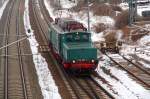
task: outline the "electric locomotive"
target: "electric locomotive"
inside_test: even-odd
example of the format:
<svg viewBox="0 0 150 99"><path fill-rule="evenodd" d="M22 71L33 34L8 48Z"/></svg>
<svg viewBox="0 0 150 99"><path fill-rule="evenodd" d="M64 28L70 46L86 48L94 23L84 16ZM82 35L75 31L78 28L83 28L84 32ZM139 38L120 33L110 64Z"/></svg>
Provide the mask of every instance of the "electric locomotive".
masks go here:
<svg viewBox="0 0 150 99"><path fill-rule="evenodd" d="M98 62L97 55L97 50L94 46L91 40L91 33L87 32L86 28L80 23L72 19L64 18L57 18L51 25L48 33L49 37L49 46L54 56L58 62L60 62L65 69L66 70L71 70L79 72L90 71L94 70L97 66Z"/></svg>

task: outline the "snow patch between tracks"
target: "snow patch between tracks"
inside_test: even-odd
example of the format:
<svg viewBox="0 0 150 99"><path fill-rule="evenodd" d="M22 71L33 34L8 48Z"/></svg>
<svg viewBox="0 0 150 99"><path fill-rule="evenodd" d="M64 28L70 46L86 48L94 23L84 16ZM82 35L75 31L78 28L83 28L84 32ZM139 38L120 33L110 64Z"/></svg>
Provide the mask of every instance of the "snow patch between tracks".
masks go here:
<svg viewBox="0 0 150 99"><path fill-rule="evenodd" d="M107 84L103 82L98 79L96 79L99 83L100 84L107 90L112 94L114 95L116 99L149 99L150 95L150 91L148 90L147 90L139 84L130 78L128 74L124 71L122 71L122 70L115 67L112 67L111 60L109 60L109 58L105 56L103 56L103 61L100 61L99 64L98 68L96 70L99 74L101 76L106 80L108 84ZM101 67L105 67L108 70L110 70L110 74L111 73L113 77L112 77L104 72L101 68ZM114 58L116 57L117 59L120 58L115 56Z"/></svg>
<svg viewBox="0 0 150 99"><path fill-rule="evenodd" d="M3 5L4 6L0 7L0 20L3 14L3 12L6 6L9 1L10 0L6 0Z"/></svg>
<svg viewBox="0 0 150 99"><path fill-rule="evenodd" d="M31 49L33 55L33 59L37 73L40 87L41 87L42 94L44 99L61 99L61 97L58 91L58 87L56 86L55 81L54 81L52 76L48 68L48 65L46 61L41 55L38 51L38 43L35 38L34 33L34 32L31 28L31 26L29 18L29 8L28 3L29 5L29 0L26 0L25 3L24 21L25 31L26 29L26 34L27 34ZM28 33L28 29L32 30L31 31L31 33Z"/></svg>

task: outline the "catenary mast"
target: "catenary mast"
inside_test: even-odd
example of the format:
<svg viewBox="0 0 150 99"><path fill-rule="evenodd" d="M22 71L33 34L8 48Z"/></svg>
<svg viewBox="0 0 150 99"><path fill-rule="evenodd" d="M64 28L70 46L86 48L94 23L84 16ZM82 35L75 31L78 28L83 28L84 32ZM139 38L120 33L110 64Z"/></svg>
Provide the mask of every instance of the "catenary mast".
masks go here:
<svg viewBox="0 0 150 99"><path fill-rule="evenodd" d="M131 25L135 20L137 15L137 0L128 0L129 10L129 23L130 27Z"/></svg>

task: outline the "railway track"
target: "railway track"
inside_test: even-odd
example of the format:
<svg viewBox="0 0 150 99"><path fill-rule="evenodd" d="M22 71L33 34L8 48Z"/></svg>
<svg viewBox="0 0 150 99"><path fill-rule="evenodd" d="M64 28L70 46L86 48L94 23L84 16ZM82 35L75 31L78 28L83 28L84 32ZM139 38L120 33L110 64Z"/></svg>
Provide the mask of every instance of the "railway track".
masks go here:
<svg viewBox="0 0 150 99"><path fill-rule="evenodd" d="M53 76L56 82L56 84L61 88L59 89L62 94L63 92L62 96L64 99L68 98L66 99L78 99L74 97L77 97L73 95L73 92L68 83L68 82L63 74L61 68L60 70L58 63L57 65L56 61L50 52L46 53L48 52L44 53L41 54L44 56L47 60L48 58L48 64L50 65L49 68L50 69ZM33 0L31 0L30 3L31 9L30 7L30 12L34 14L31 15L33 19L31 19L31 24L34 31L35 29L36 34L37 32L36 38L38 38L38 41L40 45L44 45L48 46L48 43L46 35L48 31L43 30L45 29L42 25L39 17L37 16L39 16L38 12L39 8L37 8L38 3ZM74 96L69 96L71 95L68 93L70 93Z"/></svg>
<svg viewBox="0 0 150 99"><path fill-rule="evenodd" d="M77 76L70 74L69 75L65 73L67 72L61 67L65 75L65 76L67 79L70 85L75 93L76 97L79 99L115 99L113 95L112 95L99 84L95 79L95 77L98 78L100 77L94 73L94 76L93 74L89 76Z"/></svg>
<svg viewBox="0 0 150 99"><path fill-rule="evenodd" d="M112 90L112 93L118 95L111 87L111 85L105 80L106 79L99 75L97 72L93 72L92 75L90 76L90 78L95 83L95 85L97 85L97 87L99 87L100 90L101 90L101 95L107 99L115 99L115 97L103 87L98 82L97 80L101 81L106 84L107 86L110 87L111 90ZM96 79L98 79L96 80Z"/></svg>
<svg viewBox="0 0 150 99"><path fill-rule="evenodd" d="M29 87L27 84L25 76L26 76L24 73L23 62L21 54L22 54L21 49L20 43L19 42L13 46L6 46L3 51L4 56L5 57L1 58L1 63L2 61L1 67L4 67L3 81L3 84L0 84L4 86L2 91L1 89L0 92L1 93L3 94L0 96L1 99L32 99L32 95L31 95ZM14 41L19 40L20 30L20 9L22 0L13 0L8 3L10 3L7 16L5 22L4 30L3 30L5 37L3 38L4 40L4 45L8 45L10 43ZM16 53L17 55L16 57L12 55L14 57L7 57L12 54L13 54ZM12 25L12 23L14 24L16 25Z"/></svg>
<svg viewBox="0 0 150 99"><path fill-rule="evenodd" d="M22 54L21 45L19 41L17 44L18 54L18 56L20 68L20 72L22 84L23 94L24 99L29 99L29 92L28 94L29 90L27 89L27 85L25 79L26 81L25 76L24 70L23 65L24 67L23 62ZM19 26L20 20L20 10L19 12L20 4L21 0L19 2L19 7L17 12L18 12L16 15L16 19L17 17L16 22L16 31L17 41L21 38L18 36L23 34L20 33L20 24ZM32 97L30 94L30 99Z"/></svg>
<svg viewBox="0 0 150 99"><path fill-rule="evenodd" d="M124 70L129 74L130 74L130 76L144 87L147 89L150 89L150 81L149 76L150 78L150 73L144 69L140 66L134 63L125 57L119 54L117 54L125 60L125 63L121 63L116 60L110 56L106 53L105 54L108 58L109 56L109 59L115 63L118 67ZM131 65L133 66L129 66L129 64Z"/></svg>
<svg viewBox="0 0 150 99"><path fill-rule="evenodd" d="M62 79L65 84L66 87L70 94L72 99L97 99L101 98L108 99L114 99L113 96L109 95L106 95L109 93L104 93L108 91L100 89L96 87L101 85L98 85L94 79L90 78L90 77L85 79L83 78L79 78L74 76L68 75L61 65L62 64L58 64L55 59L50 53L51 52L49 52L45 54L49 55L47 58L51 59L54 63L56 65L53 65L49 68L52 68L52 75L56 76L54 78L55 80L55 78L58 74L59 73ZM36 11L37 10L35 6L36 5L31 5L34 7L33 10L35 18L35 22L33 23L36 23L38 28L41 33L40 34L45 36L40 36L43 37L45 39L47 39L46 35L44 35L48 33L45 33L41 24L39 20L41 20L36 16L39 16ZM50 19L46 17L49 17L46 13L44 6L44 4L42 0L39 0L40 6L43 15L46 23L49 28L51 20L48 20ZM32 3L33 4L36 4L34 3L33 2L32 0ZM42 39L40 42L41 42L44 40ZM47 42L47 41L48 40L44 41ZM49 57L50 56L51 56L51 58ZM92 84L94 85L89 85ZM53 72L54 71L56 72ZM85 85L87 86L84 86Z"/></svg>
<svg viewBox="0 0 150 99"><path fill-rule="evenodd" d="M76 90L77 91L80 98L81 99L100 99L100 97L97 93L93 86L89 84L91 83L91 82L88 77L78 77L77 77L72 76L68 78L71 78L71 83L69 84L73 84L72 85L77 87L73 90Z"/></svg>
<svg viewBox="0 0 150 99"><path fill-rule="evenodd" d="M150 71L147 69L143 67L145 66L140 66L140 65L136 63L135 64L136 60L135 61L134 63L133 60L131 60L124 56L120 54L117 54L120 56L125 60L127 61L134 66L139 69L146 74L150 76Z"/></svg>
<svg viewBox="0 0 150 99"><path fill-rule="evenodd" d="M47 10L44 4L44 1L42 0L38 0L40 5L41 11L48 26L50 26L50 22L54 21L53 20L49 15Z"/></svg>
<svg viewBox="0 0 150 99"><path fill-rule="evenodd" d="M100 85L99 84L95 79L95 77L99 78L100 80L100 78L97 73L96 76L94 72L94 75L90 76L76 76L66 72L62 66L58 66L60 65L62 64L60 64L56 66L58 67L56 68L60 69L60 73L61 71L62 73L65 77L65 78L67 81L70 87L69 88L71 87L71 91L72 90L74 91L72 92L71 93L73 97L71 98L76 99L115 99L113 95L112 95Z"/></svg>
<svg viewBox="0 0 150 99"><path fill-rule="evenodd" d="M4 93L4 97L3 95L4 99L8 99L8 57L6 57L4 61L4 91L3 89ZM7 40L9 33L9 28L10 22L12 11L15 1L13 0L10 6L9 11L7 17L7 19L5 20L7 20L5 28L5 36L6 34L5 45L9 44L8 43L8 38ZM6 47L5 50L5 55L8 55L8 47Z"/></svg>

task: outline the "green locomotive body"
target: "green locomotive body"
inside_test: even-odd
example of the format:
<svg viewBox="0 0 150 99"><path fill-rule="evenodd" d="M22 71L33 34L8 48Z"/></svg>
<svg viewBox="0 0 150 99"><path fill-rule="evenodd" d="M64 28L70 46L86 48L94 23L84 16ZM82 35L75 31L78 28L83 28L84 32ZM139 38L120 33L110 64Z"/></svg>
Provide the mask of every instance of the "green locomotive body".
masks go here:
<svg viewBox="0 0 150 99"><path fill-rule="evenodd" d="M73 69L71 70L89 71L94 70L97 66L98 62L97 57L97 49L95 48L94 47L91 41L91 33L89 33L81 28L81 30L77 30L69 31L71 30L67 31L65 28L66 31L65 31L56 23L52 23L48 33L49 37L49 45L55 57L58 61L62 63L65 69Z"/></svg>

